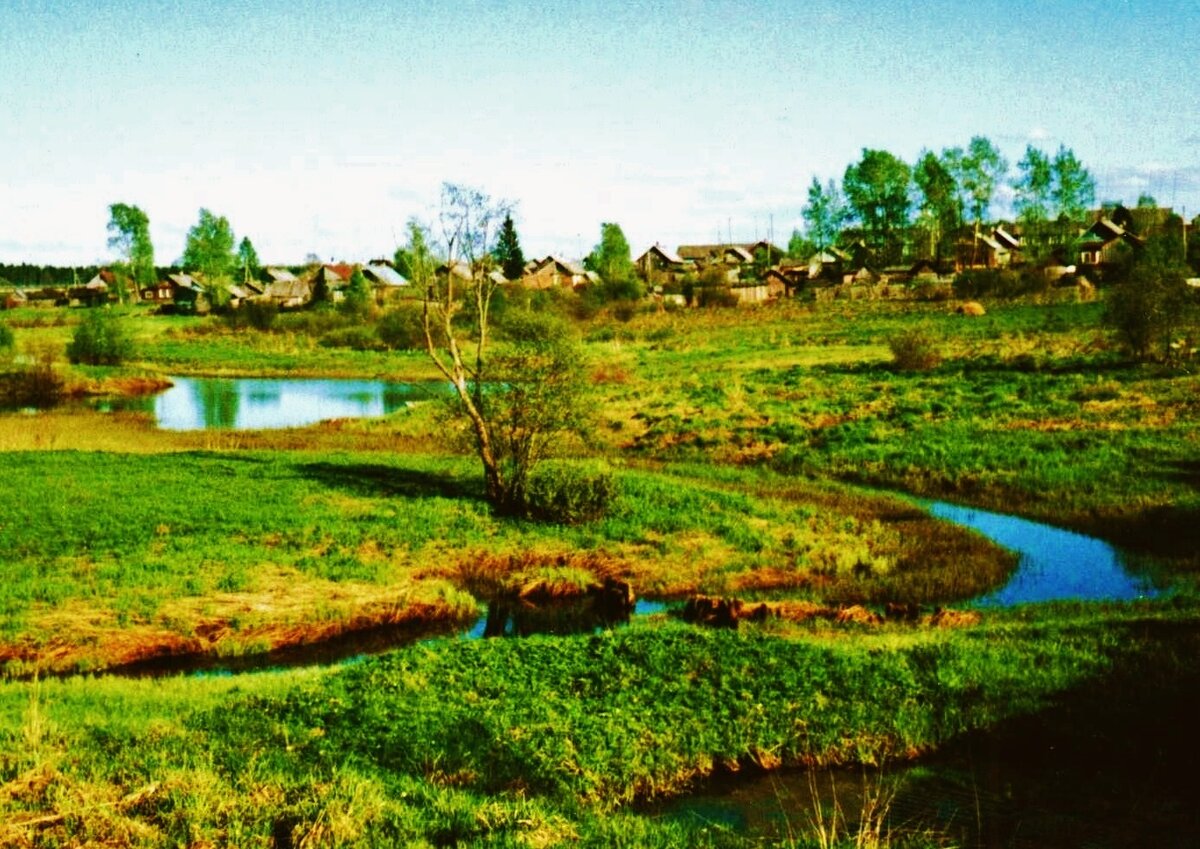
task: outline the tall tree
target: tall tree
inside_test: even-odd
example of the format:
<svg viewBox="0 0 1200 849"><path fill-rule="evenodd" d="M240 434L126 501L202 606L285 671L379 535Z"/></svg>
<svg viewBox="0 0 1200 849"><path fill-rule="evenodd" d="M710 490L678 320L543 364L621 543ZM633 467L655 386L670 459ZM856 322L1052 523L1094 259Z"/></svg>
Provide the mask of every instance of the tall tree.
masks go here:
<svg viewBox="0 0 1200 849"><path fill-rule="evenodd" d="M807 237L820 250L835 244L848 218L848 209L835 181L831 179L824 187L814 175L808 189L807 202L800 212L805 225Z"/></svg>
<svg viewBox="0 0 1200 849"><path fill-rule="evenodd" d="M792 259L799 260L807 259L816 249L816 245L798 229L793 229L787 245L787 256Z"/></svg>
<svg viewBox="0 0 1200 849"><path fill-rule="evenodd" d="M1031 145L1027 145L1024 156L1018 163L1019 177L1013 182L1014 198L1014 206L1019 222L1035 225L1048 220L1052 200L1053 180L1053 172L1051 160L1043 151Z"/></svg>
<svg viewBox="0 0 1200 849"><path fill-rule="evenodd" d="M368 316L371 310L371 304L372 290L360 267L356 266L352 272L340 306L344 314L360 318Z"/></svg>
<svg viewBox="0 0 1200 849"><path fill-rule="evenodd" d="M953 235L961 223L962 207L958 185L952 165L948 161L945 153L940 157L929 151L924 151L913 168L913 179L921 193L921 217L930 234L930 256L940 259L944 241Z"/></svg>
<svg viewBox="0 0 1200 849"><path fill-rule="evenodd" d="M1053 181L1052 196L1060 218L1065 218L1070 222L1077 222L1082 220L1095 201L1095 182L1092 176L1069 148L1061 144L1052 162Z"/></svg>
<svg viewBox="0 0 1200 849"><path fill-rule="evenodd" d="M511 215L506 215L500 230L495 251L495 259L499 264L502 272L508 280L519 280L524 274L525 260Z"/></svg>
<svg viewBox="0 0 1200 849"><path fill-rule="evenodd" d="M248 282L260 272L260 262L256 250L248 237L243 237L238 246L237 252L238 264L242 271L244 282Z"/></svg>
<svg viewBox="0 0 1200 849"><path fill-rule="evenodd" d="M408 233L408 244L395 249L394 264L398 273L407 279L420 292L424 293L432 283L437 260L429 245L429 234L425 227L416 219L410 219L407 225Z"/></svg>
<svg viewBox="0 0 1200 849"><path fill-rule="evenodd" d="M116 203L109 206L110 217L107 227L109 233L108 246L119 251L128 265L130 274L138 288L153 285L155 281L154 253L149 231L149 220L145 212L135 205Z"/></svg>
<svg viewBox="0 0 1200 849"><path fill-rule="evenodd" d="M607 292L617 297L638 297L641 293L631 287L635 280L635 269L632 259L630 246L620 226L612 222L603 222L601 226L601 234L600 241L583 261L586 268L599 274Z"/></svg>
<svg viewBox="0 0 1200 849"><path fill-rule="evenodd" d="M425 347L436 367L453 385L455 410L464 420L483 468L486 498L501 515L527 512L526 485L531 471L553 441L550 436L574 429L582 408L579 399L585 382L580 371L581 356L568 330L548 316L526 316L526 320L510 319L508 338L492 348L491 302L498 285L491 276L497 230L511 211L508 202L494 200L478 189L447 183L442 188L438 217L442 249L447 260L446 273L430 274L422 228L411 226L410 258L414 284L425 282L422 319ZM468 329L454 319L461 314L470 319ZM453 272L459 266L468 269L466 280Z"/></svg>
<svg viewBox="0 0 1200 849"><path fill-rule="evenodd" d="M975 136L970 140L967 149L960 162L960 172L959 179L967 198L968 206L977 231L986 217L997 186L1003 179L1008 167L1007 162L990 140L982 136Z"/></svg>
<svg viewBox="0 0 1200 849"><path fill-rule="evenodd" d="M188 231L182 262L185 268L200 272L210 285L229 277L238 262L234 253L235 236L227 218L215 215L207 209L201 207L198 222Z"/></svg>
<svg viewBox="0 0 1200 849"><path fill-rule="evenodd" d="M490 378L485 369L490 329L490 307L496 284L486 271L489 263L482 261L490 256L501 220L510 214L510 204L494 200L478 189L445 182L442 187L438 217L443 251L447 260L446 273L431 277L425 290L422 320L427 351L439 371L452 383L459 411L469 424L475 450L483 466L486 497L500 512L511 512L519 506L512 504L509 484L498 444L486 414L484 390ZM472 338L463 336L453 319L464 307L464 299L470 303L472 320ZM460 263L468 269L469 279L463 282L454 272Z"/></svg>
<svg viewBox="0 0 1200 849"><path fill-rule="evenodd" d="M901 231L909 222L910 198L909 189L911 174L909 166L900 159L887 151L864 148L861 160L847 167L843 179L843 192L864 229L868 242L884 262L899 260L901 252Z"/></svg>

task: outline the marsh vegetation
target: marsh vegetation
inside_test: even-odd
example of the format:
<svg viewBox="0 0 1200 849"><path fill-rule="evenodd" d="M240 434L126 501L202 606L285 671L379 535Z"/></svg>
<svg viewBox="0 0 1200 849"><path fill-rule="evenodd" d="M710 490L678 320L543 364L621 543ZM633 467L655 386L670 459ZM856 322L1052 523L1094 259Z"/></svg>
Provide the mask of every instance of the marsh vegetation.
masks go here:
<svg viewBox="0 0 1200 849"><path fill-rule="evenodd" d="M645 806L679 797L724 776L839 764L897 764L968 745L1062 744L1075 767L1100 755L1079 742L1090 731L1154 781L1144 834L1195 834L1183 802L1196 786L1182 764L1197 751L1182 708L1194 685L1200 484L1197 477L1197 378L1189 364L1132 362L1111 339L1100 304L989 303L985 317L958 317L942 304L784 303L765 309L573 313L570 301L541 303L577 324L587 362L582 375L594 424L554 447L607 470L606 508L564 524L496 514L438 399L404 405L382 416L277 430L161 430L150 413L59 409L1 415L0 550L5 551L0 649L8 679L0 688L0 844L22 846L304 845L687 846L822 845L804 810L789 810L796 831L758 835ZM873 617L769 617L726 632L698 629L661 612L617 630L511 640L436 639L339 666L146 681L90 674L174 655L236 658L332 640L358 630L474 623L490 597L570 596L609 579L627 582L641 598L683 599L693 594L841 610L857 605ZM195 316L155 317L133 308L121 317L134 351L123 367L50 364L63 385L104 394L170 375L312 375L420 381L434 376L420 354L322 346L322 332L290 317L266 330ZM938 521L905 493L1008 512L1091 533L1127 549L1134 567L1165 591L1151 600L991 609L940 628L927 615L996 589L1011 573L1015 558L972 532ZM36 309L7 312L15 354L66 350L77 312L60 325ZM937 846L983 839L938 819L889 819L881 844ZM1114 809L1149 797L1109 771L1094 787ZM894 341L919 330L920 368L898 364ZM1129 812L1110 821L1121 846L1140 824ZM1037 832L1045 845L1063 839L1048 814ZM1021 812L1005 808L994 827L1008 829ZM920 615L885 618L888 603Z"/></svg>

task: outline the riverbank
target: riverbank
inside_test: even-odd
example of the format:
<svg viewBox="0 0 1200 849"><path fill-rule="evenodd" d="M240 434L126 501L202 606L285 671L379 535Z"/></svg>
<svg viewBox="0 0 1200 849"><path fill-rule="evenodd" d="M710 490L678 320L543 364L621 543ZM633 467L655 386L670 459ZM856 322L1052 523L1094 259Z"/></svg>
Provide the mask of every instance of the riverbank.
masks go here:
<svg viewBox="0 0 1200 849"><path fill-rule="evenodd" d="M630 583L639 596L664 599L697 594L790 597L828 604L885 603L947 604L978 595L1004 581L1014 558L971 532L938 521L902 499L835 486L764 477L754 470L704 477L700 470L619 470L619 496L606 518L574 528L496 519L486 507L472 462L459 458L369 453L235 451L140 453L52 451L14 452L5 456L9 486L0 495L0 542L7 553L8 578L0 589L0 654L11 674L102 669L177 658L230 657L269 653L390 626L421 631L474 620L484 600L515 593L534 583L580 587L614 577Z"/></svg>
<svg viewBox="0 0 1200 849"><path fill-rule="evenodd" d="M721 846L805 845L806 810L791 809L795 834L768 840L710 823L644 811L630 804L679 796L709 776L804 764L899 763L975 732L1012 723L1059 728L1064 710L1081 737L1123 719L1128 737L1110 752L1136 751L1139 740L1159 739L1152 704L1195 680L1191 660L1200 644L1194 606L1064 606L998 615L977 629L837 640L750 628L737 633L655 625L580 637L429 642L337 670L266 673L239 679L72 680L0 685L1 814L7 841L42 846L82 846L88 835L122 835L118 845L136 847L188 843L368 846L391 842L440 845ZM1178 783L1150 810L1163 821L1144 825L1146 835L1186 826L1196 776L1171 771ZM891 822L889 845L944 846L933 822ZM1135 763L1180 765L1195 754L1193 733ZM1128 783L1105 780L1107 805L1139 798ZM1127 837L1137 811L1114 810ZM1104 827L1106 814L1093 808L1090 834ZM1031 764L1047 755L1035 747Z"/></svg>

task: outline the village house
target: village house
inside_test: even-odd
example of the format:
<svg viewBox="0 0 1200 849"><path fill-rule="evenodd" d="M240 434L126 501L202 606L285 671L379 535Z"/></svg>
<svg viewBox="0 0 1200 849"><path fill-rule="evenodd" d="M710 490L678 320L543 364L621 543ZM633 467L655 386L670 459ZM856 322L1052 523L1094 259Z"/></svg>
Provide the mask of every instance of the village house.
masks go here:
<svg viewBox="0 0 1200 849"><path fill-rule="evenodd" d="M1002 225L998 225L989 232L973 234L960 238L956 244L956 257L955 266L957 270L976 269L1001 269L1010 267L1016 263L1021 244L1020 239L1008 231Z"/></svg>
<svg viewBox="0 0 1200 849"><path fill-rule="evenodd" d="M655 243L636 259L634 264L640 277L646 281L651 287L668 283L689 269L690 264L681 258L678 254L659 244Z"/></svg>
<svg viewBox="0 0 1200 849"><path fill-rule="evenodd" d="M532 272L527 273L521 280L522 285L535 289L565 288L579 289L585 287L598 279L579 264L550 255L538 262Z"/></svg>
<svg viewBox="0 0 1200 849"><path fill-rule="evenodd" d="M684 262L689 262L700 268L714 264L723 264L731 266L738 266L752 264L761 252L767 265L773 265L784 255L784 251L766 240L759 240L754 242L687 245L679 245L674 255Z"/></svg>
<svg viewBox="0 0 1200 849"><path fill-rule="evenodd" d="M211 311L212 305L205 289L197 279L186 273L178 272L167 275L167 281L171 287L171 299L175 306L175 310L180 313L204 315Z"/></svg>
<svg viewBox="0 0 1200 849"><path fill-rule="evenodd" d="M408 280L389 264L383 261L374 261L362 267L363 276L371 286L376 302L381 304L412 288Z"/></svg>
<svg viewBox="0 0 1200 849"><path fill-rule="evenodd" d="M1105 217L1096 221L1075 240L1074 249L1077 254L1079 266L1098 267L1112 264L1118 261L1123 253L1138 249L1143 245L1143 240L1122 226Z"/></svg>

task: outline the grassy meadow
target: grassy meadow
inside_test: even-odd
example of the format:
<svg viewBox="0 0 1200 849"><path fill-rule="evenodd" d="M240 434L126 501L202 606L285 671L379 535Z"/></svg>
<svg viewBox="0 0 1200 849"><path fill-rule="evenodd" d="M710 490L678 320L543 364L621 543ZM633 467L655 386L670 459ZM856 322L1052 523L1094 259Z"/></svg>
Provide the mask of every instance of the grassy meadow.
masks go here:
<svg viewBox="0 0 1200 849"><path fill-rule="evenodd" d="M853 823L832 836L812 810L789 811L796 830L764 837L647 808L716 777L838 764L899 764L979 738L1019 742L1031 723L1098 742L1144 769L1159 801L1152 805L1129 787L1106 787L1113 808L1146 803L1147 834L1195 834L1197 825L1167 803L1197 788L1182 765L1198 748L1181 720L1200 642L1195 581L1200 572L1200 381L1193 363L1129 363L1101 327L1102 303L989 303L986 317L956 316L948 304L840 302L728 310L603 312L577 320L589 360L592 430L564 450L609 462L618 496L604 519L568 527L494 517L485 506L478 464L447 441L436 403L419 404L375 421L340 421L272 432L159 432L147 414L60 410L1 414L0 594L0 846L958 846L943 823L897 823L883 836ZM1084 530L1121 545L1170 592L1144 603L1034 606L962 619L959 627L860 619L767 620L730 632L703 631L663 613L599 634L502 640L433 639L344 665L143 680L99 673L168 657L240 658L384 627L418 635L475 621L490 591L627 579L640 596L677 600L696 593L881 610L889 602L953 606L1004 583L1014 559L975 534L930 519L912 496L950 500ZM119 368L59 367L67 384L95 394L170 375L434 378L423 354L331 346L322 320L293 318L266 332L216 318L162 317L134 308L124 319L135 341L135 360ZM64 348L79 311L23 309L3 314L23 354ZM915 330L937 354L928 370L906 370L893 362L891 341Z"/></svg>

